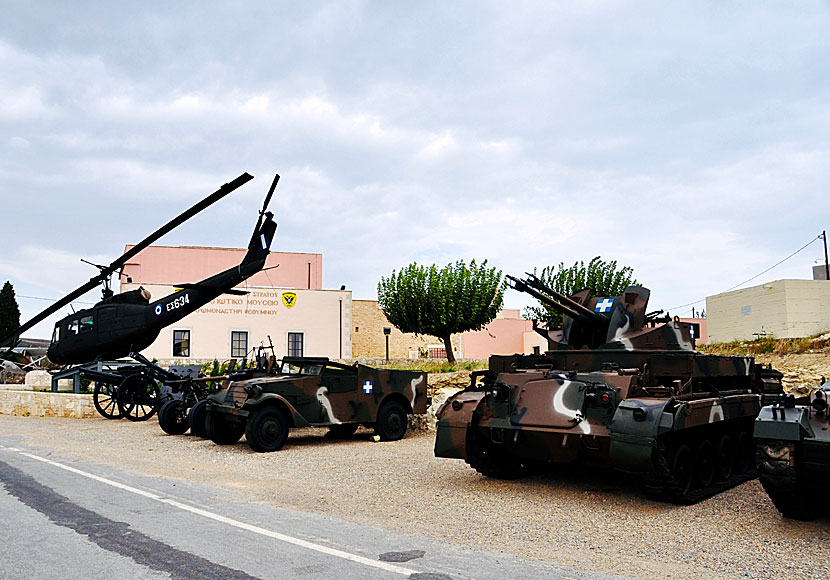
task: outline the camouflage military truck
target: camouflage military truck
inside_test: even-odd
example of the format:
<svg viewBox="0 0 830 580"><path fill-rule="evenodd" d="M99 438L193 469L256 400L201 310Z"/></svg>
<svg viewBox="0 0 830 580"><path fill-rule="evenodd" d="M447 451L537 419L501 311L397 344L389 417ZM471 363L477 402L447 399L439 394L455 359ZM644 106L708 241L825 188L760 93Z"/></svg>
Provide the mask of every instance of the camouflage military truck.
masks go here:
<svg viewBox="0 0 830 580"><path fill-rule="evenodd" d="M690 325L657 312L646 313L650 290L631 285L618 297L592 297L584 290L566 298L530 275L525 281L508 276L513 288L529 293L563 313L563 327L557 331L538 330L548 338L549 350L541 355L491 356L488 370L471 373L471 385L448 399L438 413L435 456L462 459L486 477L517 478L529 470L556 463L587 463L638 475L648 494L656 499L678 503L692 503L754 476L753 423L760 409L764 393L779 393L781 373L755 364L751 357L705 355L695 351Z"/></svg>
<svg viewBox="0 0 830 580"><path fill-rule="evenodd" d="M830 514L830 507L824 499L830 489L830 417L828 413L828 399L830 395L830 380L810 395L809 405L797 405L793 395L782 396L775 404L763 408L755 422L754 432L757 452L759 479L776 507L785 517L802 520L810 520L820 516Z"/></svg>
<svg viewBox="0 0 830 580"><path fill-rule="evenodd" d="M360 425L373 427L381 440L392 441L401 439L407 431L407 414L425 414L427 403L427 373L401 370L380 370L360 364L348 365L317 357L284 357L278 375L232 382L228 388L207 398L205 427L209 438L219 445L236 443L244 433L252 449L259 452L277 451L284 446L290 428L327 426L331 435L341 437L351 436Z"/></svg>

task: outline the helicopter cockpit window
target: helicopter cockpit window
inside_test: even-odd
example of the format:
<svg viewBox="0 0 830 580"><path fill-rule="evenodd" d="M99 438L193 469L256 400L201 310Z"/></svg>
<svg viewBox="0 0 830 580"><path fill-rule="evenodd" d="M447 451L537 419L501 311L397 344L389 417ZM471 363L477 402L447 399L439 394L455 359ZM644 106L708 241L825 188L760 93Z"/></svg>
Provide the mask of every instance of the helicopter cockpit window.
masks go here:
<svg viewBox="0 0 830 580"><path fill-rule="evenodd" d="M53 343L57 343L60 339L60 326L56 325L54 328L51 342Z"/></svg>
<svg viewBox="0 0 830 580"><path fill-rule="evenodd" d="M93 316L87 316L80 319L80 332L83 333L93 330Z"/></svg>
<svg viewBox="0 0 830 580"><path fill-rule="evenodd" d="M78 333L79 325L79 321L80 320L76 319L69 322L68 327L67 329L70 334L76 334Z"/></svg>

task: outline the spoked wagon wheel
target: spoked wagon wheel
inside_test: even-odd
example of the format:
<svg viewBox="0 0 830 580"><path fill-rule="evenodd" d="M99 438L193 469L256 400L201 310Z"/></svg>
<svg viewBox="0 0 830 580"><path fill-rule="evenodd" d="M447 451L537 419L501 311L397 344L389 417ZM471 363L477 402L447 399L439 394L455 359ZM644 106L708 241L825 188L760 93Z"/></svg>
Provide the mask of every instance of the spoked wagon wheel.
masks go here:
<svg viewBox="0 0 830 580"><path fill-rule="evenodd" d="M122 415L132 421L143 421L148 419L156 412L159 401L160 390L157 382L141 372L125 377L119 385L117 391L117 404Z"/></svg>
<svg viewBox="0 0 830 580"><path fill-rule="evenodd" d="M106 383L96 382L93 393L93 402L96 409L102 416L108 419L120 419L122 415L117 403L117 386L112 384Z"/></svg>

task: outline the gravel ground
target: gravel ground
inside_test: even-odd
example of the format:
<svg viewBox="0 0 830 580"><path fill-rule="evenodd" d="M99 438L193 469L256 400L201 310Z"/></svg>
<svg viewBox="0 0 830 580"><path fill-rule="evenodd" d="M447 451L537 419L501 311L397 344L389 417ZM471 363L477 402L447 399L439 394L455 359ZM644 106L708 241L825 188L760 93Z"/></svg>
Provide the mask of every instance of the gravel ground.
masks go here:
<svg viewBox="0 0 830 580"><path fill-rule="evenodd" d="M830 578L830 519L806 523L783 520L755 480L696 505L681 507L652 502L640 496L636 485L617 474L569 468L511 483L485 479L460 461L434 458L432 451L434 433L417 433L395 443L374 443L363 429L349 441L329 441L318 428L293 431L285 448L274 454L256 454L243 441L225 448L188 436L164 435L154 418L144 424L119 421L0 416L0 435L22 437L26 443L55 451L53 455L112 465L134 473L198 481L242 493L273 506L327 514L344 519L445 540L482 549L505 552L589 570L655 579L716 578Z"/></svg>

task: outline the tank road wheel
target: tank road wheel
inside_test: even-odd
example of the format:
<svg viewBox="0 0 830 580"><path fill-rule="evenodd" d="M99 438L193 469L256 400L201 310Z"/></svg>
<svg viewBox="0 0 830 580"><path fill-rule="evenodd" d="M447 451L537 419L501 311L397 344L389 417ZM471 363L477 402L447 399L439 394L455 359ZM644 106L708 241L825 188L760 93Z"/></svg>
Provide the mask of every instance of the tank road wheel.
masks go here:
<svg viewBox="0 0 830 580"><path fill-rule="evenodd" d="M697 488L704 489L711 485L715 475L715 452L714 447L709 439L705 439L700 442L695 453L693 472L693 478Z"/></svg>
<svg viewBox="0 0 830 580"><path fill-rule="evenodd" d="M132 421L143 421L148 419L156 412L159 400L159 388L157 382L142 373L126 376L118 386L116 399L120 411L123 416Z"/></svg>
<svg viewBox="0 0 830 580"><path fill-rule="evenodd" d="M752 471L755 467L755 452L752 438L746 431L742 431L737 434L735 442L735 457L734 470L735 474L743 474Z"/></svg>
<svg viewBox="0 0 830 580"><path fill-rule="evenodd" d="M121 419L121 413L117 403L117 386L112 384L96 382L93 393L93 402L96 409L101 415L107 419Z"/></svg>
<svg viewBox="0 0 830 580"><path fill-rule="evenodd" d="M245 432L245 427L244 423L236 422L231 420L220 413L214 412L207 412L205 425L208 437L217 445L229 445L237 443Z"/></svg>
<svg viewBox="0 0 830 580"><path fill-rule="evenodd" d="M268 452L277 451L283 447L287 439L290 426L290 421L287 413L281 407L267 406L254 411L249 417L245 429L246 439L253 450L259 452Z"/></svg>
<svg viewBox="0 0 830 580"><path fill-rule="evenodd" d="M468 433L468 439L467 462L471 467L484 476L495 479L512 480L523 477L527 471L518 458L488 442L478 442L474 434Z"/></svg>
<svg viewBox="0 0 830 580"><path fill-rule="evenodd" d="M407 416L406 411L400 403L393 401L388 401L382 405L378 412L375 430L380 439L384 441L396 441L403 438L407 429Z"/></svg>
<svg viewBox="0 0 830 580"><path fill-rule="evenodd" d="M344 439L352 436L356 431L359 425L356 423L346 423L342 424L337 424L329 426L326 436L333 439Z"/></svg>
<svg viewBox="0 0 830 580"><path fill-rule="evenodd" d="M735 462L735 448L733 438L729 435L725 434L719 440L715 458L715 478L719 481L726 481L732 476Z"/></svg>
<svg viewBox="0 0 830 580"><path fill-rule="evenodd" d="M158 412L158 418L159 424L163 431L171 435L183 435L190 427L187 420L187 411L181 401L173 399L166 402L161 406Z"/></svg>
<svg viewBox="0 0 830 580"><path fill-rule="evenodd" d="M208 437L206 429L206 420L207 412L206 410L207 400L203 399L192 406L189 411L187 417L188 423L190 427L190 433L197 437L204 438Z"/></svg>
<svg viewBox="0 0 830 580"><path fill-rule="evenodd" d="M689 447L685 445L680 445L676 449L672 459L671 468L671 474L677 487L677 494L682 497L687 495L691 488L693 477L693 458L692 453Z"/></svg>

